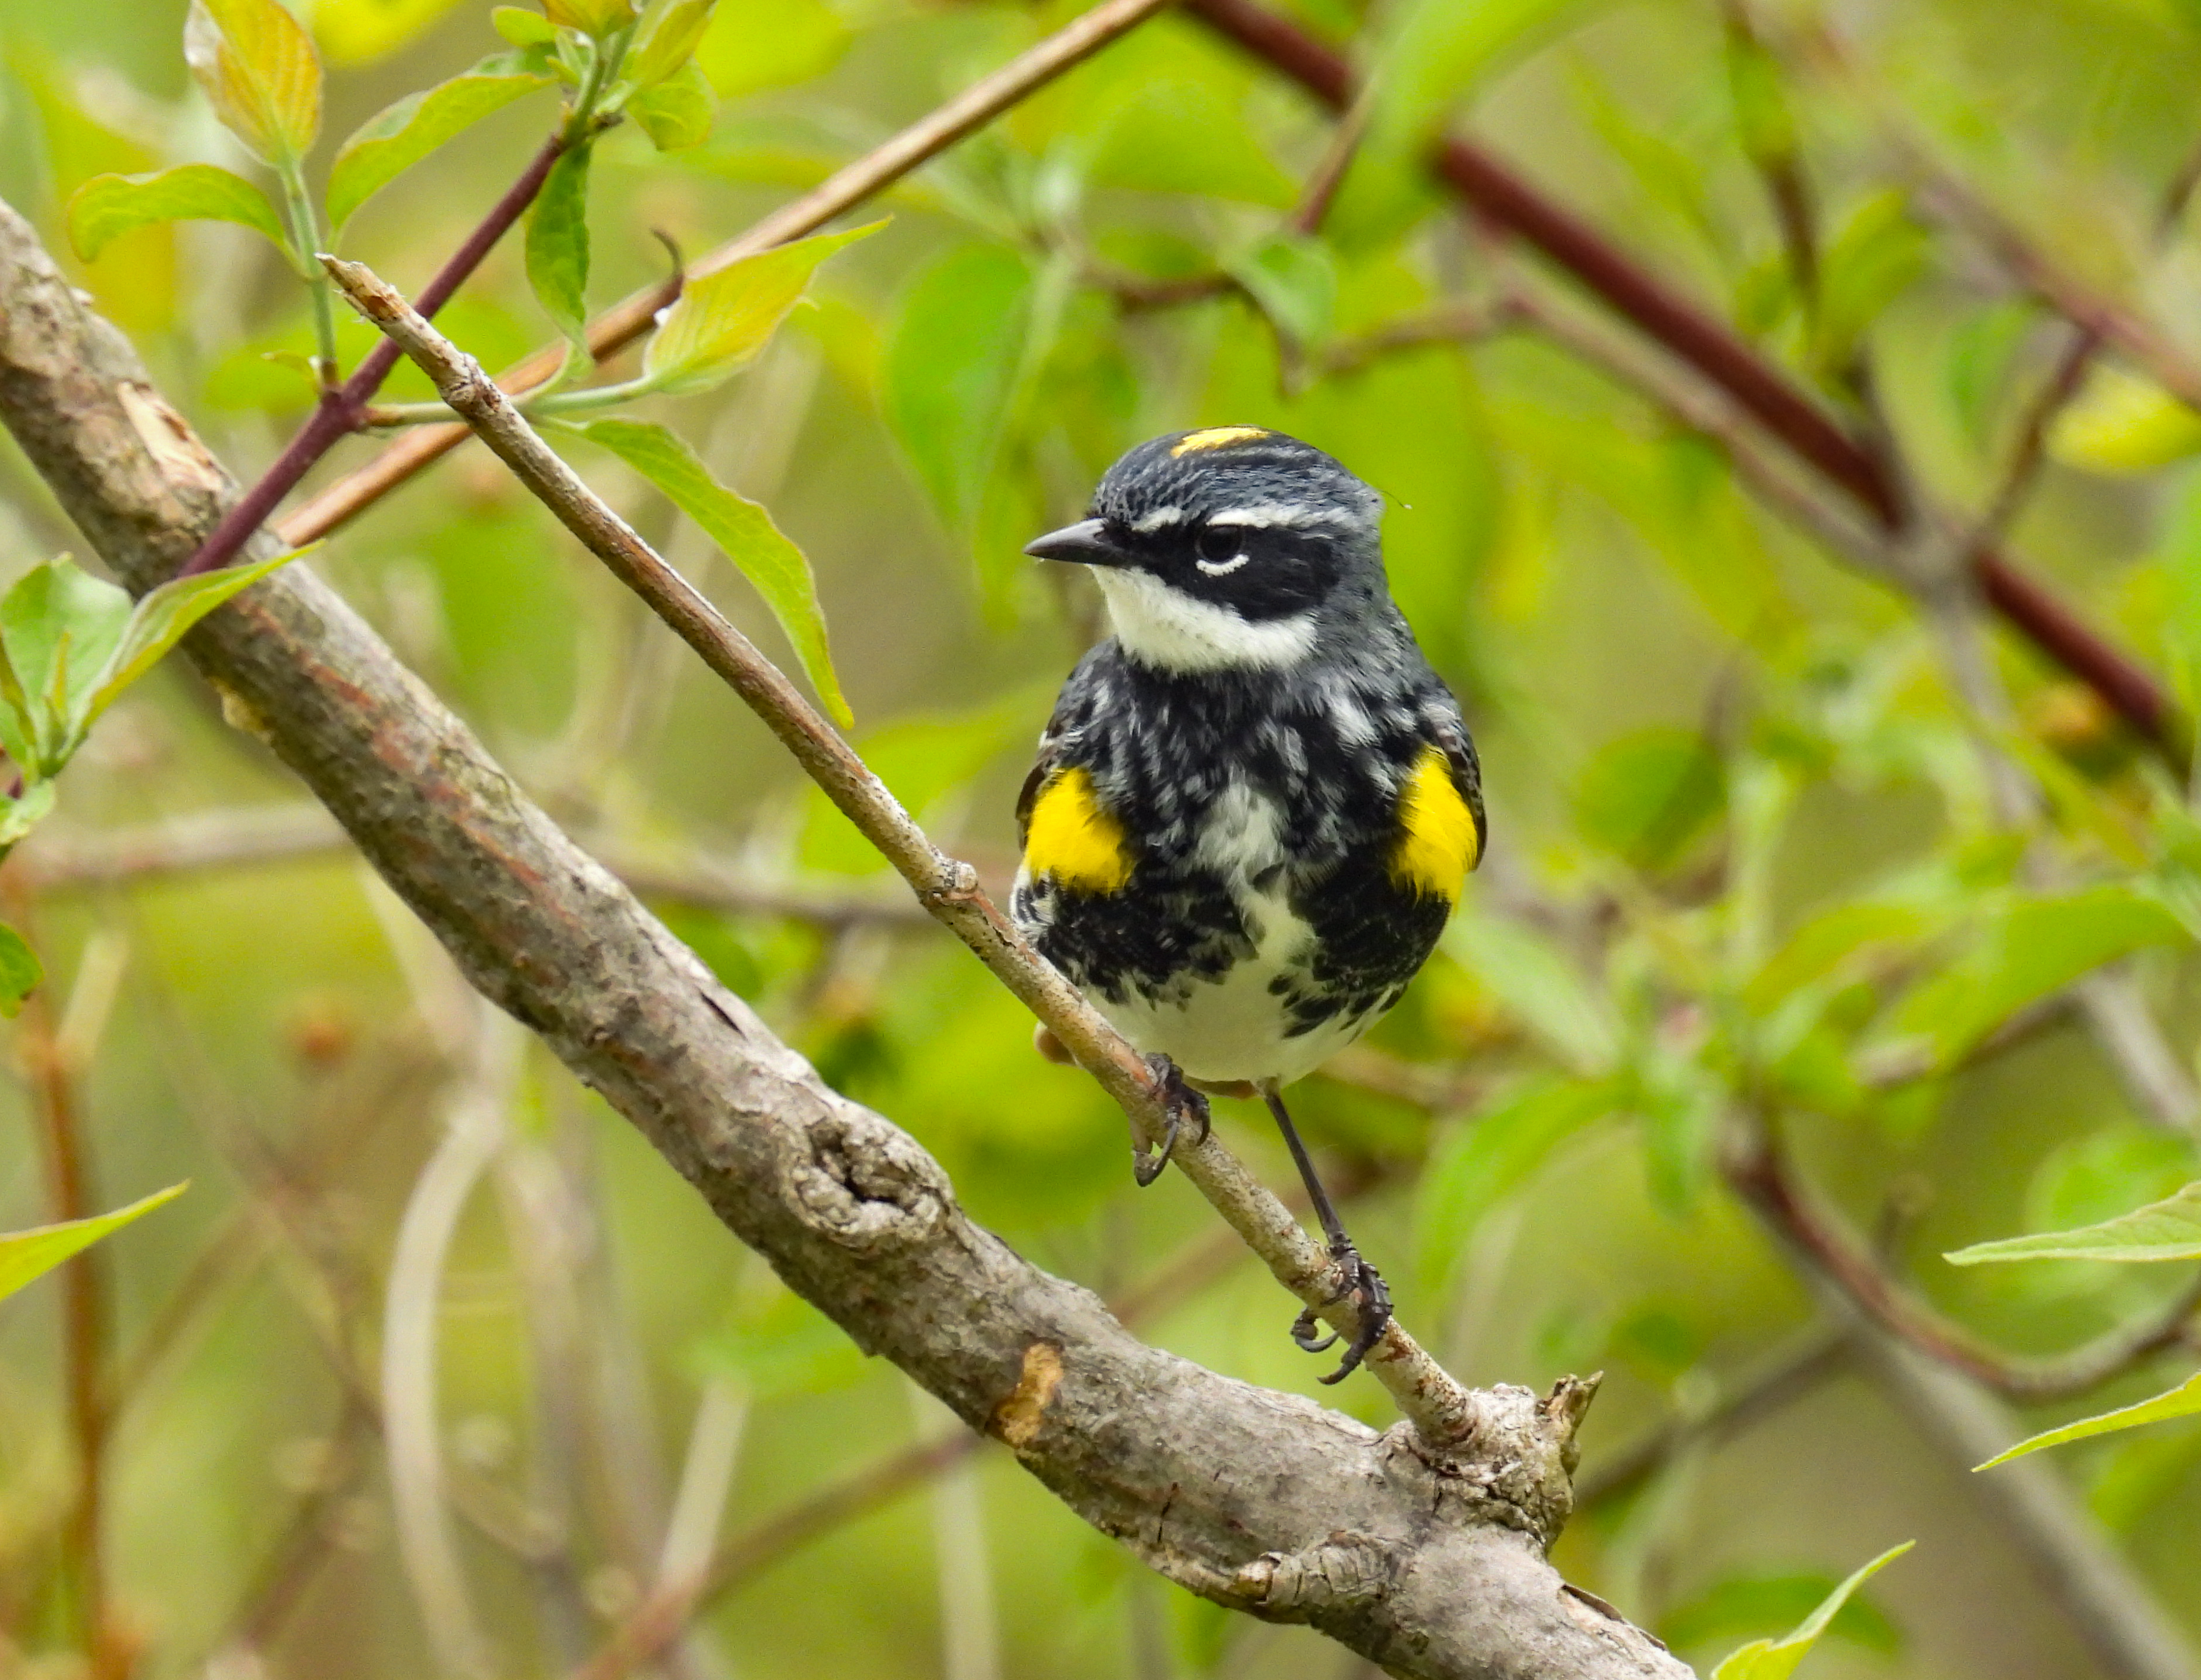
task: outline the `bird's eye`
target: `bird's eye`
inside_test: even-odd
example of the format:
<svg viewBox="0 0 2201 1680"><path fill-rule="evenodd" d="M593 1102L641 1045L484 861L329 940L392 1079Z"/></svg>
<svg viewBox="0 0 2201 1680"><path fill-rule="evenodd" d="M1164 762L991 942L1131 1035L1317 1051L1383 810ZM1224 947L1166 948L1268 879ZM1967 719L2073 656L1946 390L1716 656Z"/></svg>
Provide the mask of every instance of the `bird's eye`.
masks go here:
<svg viewBox="0 0 2201 1680"><path fill-rule="evenodd" d="M1240 552L1244 533L1236 530L1217 527L1208 527L1201 530L1195 537L1194 547L1200 559L1211 562L1228 561Z"/></svg>

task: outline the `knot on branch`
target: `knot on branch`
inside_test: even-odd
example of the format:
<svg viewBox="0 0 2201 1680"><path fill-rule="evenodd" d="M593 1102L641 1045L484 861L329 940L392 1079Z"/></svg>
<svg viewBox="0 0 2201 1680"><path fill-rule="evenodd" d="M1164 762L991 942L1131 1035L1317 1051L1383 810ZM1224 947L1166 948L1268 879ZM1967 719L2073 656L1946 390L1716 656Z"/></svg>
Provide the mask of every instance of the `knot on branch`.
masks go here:
<svg viewBox="0 0 2201 1680"><path fill-rule="evenodd" d="M1511 1384L1470 1391L1476 1412L1471 1428L1453 1451L1433 1454L1423 1437L1406 1425L1395 1426L1386 1437L1435 1478L1436 1503L1457 1500L1469 1520L1496 1524L1529 1534L1547 1548L1556 1540L1572 1509L1571 1473L1579 1459L1578 1429L1603 1378L1599 1373L1587 1378L1562 1377L1546 1396Z"/></svg>
<svg viewBox="0 0 2201 1680"><path fill-rule="evenodd" d="M941 1168L912 1139L859 1111L835 1108L805 1127L798 1153L788 1169L788 1185L802 1222L841 1247L868 1254L927 1240L954 1209L952 1192Z"/></svg>
<svg viewBox="0 0 2201 1680"><path fill-rule="evenodd" d="M1293 1553L1265 1552L1240 1568L1231 1580L1231 1594L1276 1620L1306 1621L1338 1612L1366 1609L1388 1594L1397 1575L1400 1560L1398 1543L1342 1529L1316 1545Z"/></svg>

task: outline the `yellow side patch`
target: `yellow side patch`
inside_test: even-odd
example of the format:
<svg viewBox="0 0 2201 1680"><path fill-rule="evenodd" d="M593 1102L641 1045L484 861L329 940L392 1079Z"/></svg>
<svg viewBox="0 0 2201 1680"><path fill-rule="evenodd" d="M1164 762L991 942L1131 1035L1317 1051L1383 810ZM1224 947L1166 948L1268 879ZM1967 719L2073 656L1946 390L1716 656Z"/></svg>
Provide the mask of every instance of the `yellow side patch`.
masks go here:
<svg viewBox="0 0 2201 1680"><path fill-rule="evenodd" d="M1120 822L1101 805L1089 774L1075 766L1050 779L1034 802L1025 843L1025 863L1035 876L1048 875L1067 889L1109 894L1124 889L1131 876L1134 860Z"/></svg>
<svg viewBox="0 0 2201 1680"><path fill-rule="evenodd" d="M1394 882L1418 893L1458 902L1464 877L1477 861L1478 842L1473 813L1454 784L1444 752L1434 746L1424 748L1401 788L1399 810L1401 834L1389 866Z"/></svg>
<svg viewBox="0 0 2201 1680"><path fill-rule="evenodd" d="M1268 436L1269 433L1262 428L1243 425L1213 428L1193 432L1179 441L1170 451L1173 459L1194 453L1222 448L1235 443Z"/></svg>

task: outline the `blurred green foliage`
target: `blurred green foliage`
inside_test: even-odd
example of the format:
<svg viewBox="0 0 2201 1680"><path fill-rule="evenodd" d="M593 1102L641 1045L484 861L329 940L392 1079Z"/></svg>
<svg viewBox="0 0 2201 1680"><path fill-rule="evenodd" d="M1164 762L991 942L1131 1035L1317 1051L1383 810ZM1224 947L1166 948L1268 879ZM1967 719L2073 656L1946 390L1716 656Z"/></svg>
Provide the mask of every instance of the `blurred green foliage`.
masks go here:
<svg viewBox="0 0 2201 1680"><path fill-rule="evenodd" d="M1018 553L1127 446L1177 426L1245 421L1287 430L1338 455L1386 497L1394 593L1466 705L1487 764L1494 843L1439 955L1373 1039L1306 1084L1296 1106L1355 1194L1352 1221L1405 1317L1464 1377L1544 1384L1570 1368L1609 1375L1586 1435L1586 1477L1670 1423L1702 1418L1815 1319L1811 1291L1732 1190L1738 1135L1775 1123L1814 1200L1940 1312L2016 1354L2047 1354L2161 1312L2191 1267L2073 1261L1953 1269L1945 1252L2111 1221L2201 1177L2191 1121L2136 1094L2073 1001L2073 984L2110 974L2156 1024L2182 1080L2201 1024L2201 846L2186 767L2119 731L2098 701L2003 635L1945 619L1846 566L1758 497L1724 451L1596 359L1494 308L1510 285L1560 290L1489 230L1450 213L1418 149L1449 114L1734 327L1963 527L1996 493L2068 336L2033 290L1889 166L1892 122L2041 250L2173 337L2189 299L2191 243L2155 227L2194 140L2201 15L2142 0L1943 0L1864 12L1799 0L1307 0L1283 8L1333 40L1353 37L1376 91L1319 227L1294 220L1336 126L1185 15L1164 15L883 196L890 220L810 277L712 367L590 423L578 466L762 647L845 699L853 740L943 845L999 882L1012 870L1014 793L1055 682L1097 632L1085 582ZM940 1421L740 1251L648 1147L536 1050L484 1075L493 1037L423 932L320 838L253 849L294 785L198 683L157 672L91 735L10 880L9 906L44 956L100 1208L190 1174L199 1188L102 1254L112 1286L99 1672L420 1673L443 1660L386 1412L427 1385L461 1600L502 1673L572 1672L645 1600L668 1554L667 1527L740 1563L668 1660L684 1675L1345 1674L1344 1653L1150 1580L983 1449L940 1480L896 1484L811 1529L773 1526L936 1437ZM676 932L840 1087L907 1126L948 1168L973 1214L1042 1262L1134 1312L1142 1334L1250 1382L1316 1393L1287 1305L1175 1177L1134 1192L1121 1118L1083 1077L1040 1060L1022 1010L959 947L903 916L881 864L765 732L478 453L458 454L343 530L314 562L531 789L608 859L632 868ZM592 63L537 12L461 0L314 0L320 135L293 183L336 213L316 231L185 70L183 0L0 0L0 196L30 214L167 391L241 475L267 463L312 402L321 348L297 257L330 239L417 290L559 123ZM1571 1576L1695 1659L1766 1640L1749 1672L1858 1560L1906 1534L1918 1549L1832 1622L1811 1672L2045 1677L2088 1671L2073 1626L1923 1432L1853 1376L1732 1433L1687 1437L1646 1473L1587 1501L1558 1549ZM1062 0L723 0L441 319L494 367L663 274L660 233L694 259L1013 54L1077 9ZM2193 413L2150 369L2108 357L2046 430L2047 465L2014 512L2013 546L2089 621L2201 703L2201 446ZM0 1671L48 1677L93 1645L60 1294L50 1285L0 1312ZM2055 1455L2139 1576L2201 1640L2201 1433L2190 1418ZM49 1120L33 1080L0 1084L0 1230L50 1222ZM81 542L9 446L0 532L8 578ZM277 78L234 82L232 113L279 163L310 129ZM2140 1402L2186 1380L2175 1352L2031 1414L2028 1428ZM437 1173L471 1161L440 1269L401 1263ZM388 1316L409 1302L434 1320L437 1363L390 1372ZM1226 1135L1279 1184L1291 1171L1256 1109L1222 1104ZM1799 170L1813 244L1801 269L1775 190ZM462 1097L488 1080L496 1130L465 1144ZM1966 698L1965 646L2007 705ZM373 336L337 320L334 354L349 368ZM1388 1421L1370 1384L1319 1392Z"/></svg>

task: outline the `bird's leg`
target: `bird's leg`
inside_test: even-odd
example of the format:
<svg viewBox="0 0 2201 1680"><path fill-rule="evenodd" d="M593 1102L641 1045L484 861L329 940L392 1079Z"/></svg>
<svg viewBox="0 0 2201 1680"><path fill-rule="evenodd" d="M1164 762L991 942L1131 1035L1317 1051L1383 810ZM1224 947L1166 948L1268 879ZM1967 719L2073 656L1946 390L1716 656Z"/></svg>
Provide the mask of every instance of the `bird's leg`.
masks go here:
<svg viewBox="0 0 2201 1680"><path fill-rule="evenodd" d="M1351 1373L1381 1338L1393 1315L1387 1284L1361 1256L1346 1232L1274 1085L1264 1085L1260 1092L1275 1118L1300 1174L1328 1242L1329 1252L1342 1273L1343 1286L1333 1300L1353 1299L1359 1325L1336 1370L1320 1379L1324 1384L1336 1384ZM1339 1339L1335 1332L1318 1338L1315 1308L1304 1308L1292 1327L1292 1338L1304 1351L1324 1352Z"/></svg>
<svg viewBox="0 0 2201 1680"><path fill-rule="evenodd" d="M1169 1162L1183 1124L1189 1121L1197 1127L1194 1145L1206 1144L1211 1130L1211 1115L1206 1098L1192 1088L1172 1058L1157 1053L1145 1058L1155 1085L1155 1094L1167 1115L1167 1124L1159 1150L1150 1155L1145 1150L1137 1134L1134 1132L1134 1172L1136 1182L1142 1188L1153 1183Z"/></svg>

